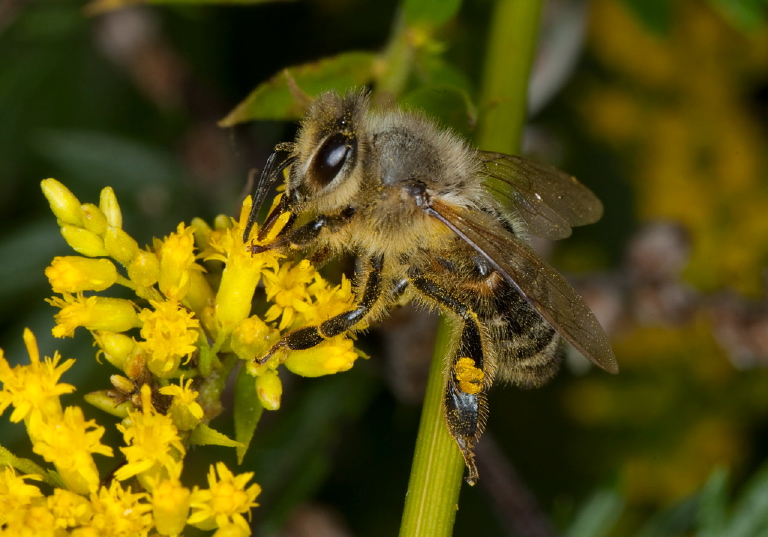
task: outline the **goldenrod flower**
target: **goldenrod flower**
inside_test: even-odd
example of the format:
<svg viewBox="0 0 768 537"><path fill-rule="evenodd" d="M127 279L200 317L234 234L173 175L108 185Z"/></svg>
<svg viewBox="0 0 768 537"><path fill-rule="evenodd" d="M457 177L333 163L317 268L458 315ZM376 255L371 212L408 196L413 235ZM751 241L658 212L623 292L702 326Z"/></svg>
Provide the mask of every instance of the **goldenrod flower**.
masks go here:
<svg viewBox="0 0 768 537"><path fill-rule="evenodd" d="M95 296L85 297L81 295L73 295L66 293L62 298L54 297L48 300L50 304L62 310L54 316L57 323L52 332L55 337L71 337L75 329L81 326L89 330L105 330L117 332L121 332L141 325L134 305L131 301L124 299Z"/></svg>
<svg viewBox="0 0 768 537"><path fill-rule="evenodd" d="M103 486L89 496L93 507L93 516L87 527L97 530L96 534L86 533L86 535L93 535L101 537L146 537L152 528L151 505L145 501L147 497L147 493L132 493L131 488L123 489L119 481L113 479L108 488Z"/></svg>
<svg viewBox="0 0 768 537"><path fill-rule="evenodd" d="M17 475L13 468L5 466L0 469L0 526L7 523L14 512L33 503L37 498L41 498L42 494L38 487L34 485L26 483L25 480L41 480L41 476L32 474L24 475Z"/></svg>
<svg viewBox="0 0 768 537"><path fill-rule="evenodd" d="M229 335L239 322L249 316L252 304L253 295L262 273L266 267L277 271L277 260L283 256L271 250L255 255L251 253L250 248L243 243L243 233L250 211L250 197L242 206L239 220L227 228L210 234L211 253L206 256L206 260L218 260L227 264L224 268L215 301L215 316L218 330L225 335Z"/></svg>
<svg viewBox="0 0 768 537"><path fill-rule="evenodd" d="M95 491L99 483L99 475L92 454L97 453L112 457L112 448L101 444L100 440L104 432L104 428L96 425L94 420L85 421L81 407L66 407L61 420L48 419L29 434L33 437L33 450L49 462L54 464L67 487L74 492L85 494Z"/></svg>
<svg viewBox="0 0 768 537"><path fill-rule="evenodd" d="M307 287L308 294L313 297L312 307L304 309L303 316L307 324L318 324L347 311L351 309L355 301L355 297L351 287L351 281L342 274L342 280L340 284L332 287L326 280L318 279Z"/></svg>
<svg viewBox="0 0 768 537"><path fill-rule="evenodd" d="M282 316L279 325L280 331L292 325L296 312L309 309L311 301L307 287L311 283L317 281L320 277L316 270L308 260L303 260L296 265L284 264L276 271L264 271L264 282L267 299L275 303L265 314L265 321L272 321Z"/></svg>
<svg viewBox="0 0 768 537"><path fill-rule="evenodd" d="M77 256L66 256L64 257L54 257L52 264L44 270L54 292L59 293L78 293L84 291L102 291L112 286L117 280L118 275L117 270L113 263L107 259L94 259Z"/></svg>
<svg viewBox="0 0 768 537"><path fill-rule="evenodd" d="M176 535L182 533L189 515L191 498L191 491L185 487L176 479L164 479L157 483L153 484L151 496L152 510L155 528L160 535Z"/></svg>
<svg viewBox="0 0 768 537"><path fill-rule="evenodd" d="M201 266L195 263L193 228L180 223L175 233L172 233L162 241L155 241L155 249L160 262L160 270L159 285L160 289L169 300L181 301L185 296L190 284L190 271L203 271Z"/></svg>
<svg viewBox="0 0 768 537"><path fill-rule="evenodd" d="M219 462L211 466L208 476L208 489L195 489L192 494L192 499L191 503L193 511L187 522L202 529L220 528L228 524L234 524L247 532L246 535L250 535L250 527L242 514L249 513L251 508L259 505L254 501L262 489L256 484L246 487L254 473L249 472L234 476L223 463Z"/></svg>
<svg viewBox="0 0 768 537"><path fill-rule="evenodd" d="M64 529L73 528L87 523L92 518L93 512L91 504L87 499L79 494L65 489L55 488L52 493L47 499L47 506L54 518L54 527Z"/></svg>
<svg viewBox="0 0 768 537"><path fill-rule="evenodd" d="M290 352L284 362L286 367L293 373L306 377L316 377L345 371L350 369L359 355L353 350L353 341L341 335L325 341L310 349Z"/></svg>
<svg viewBox="0 0 768 537"><path fill-rule="evenodd" d="M48 301L58 309L53 335L66 338L81 326L92 332L101 355L121 372L108 377L113 387L86 395L87 402L124 419L118 426L126 445L120 448L126 459L108 486L101 486L92 454L112 455L112 449L100 442L105 429L84 418L81 407L62 408L58 397L75 389L57 381L74 361L61 362L59 354L41 361L32 332L24 332L31 364L11 368L0 351L0 413L13 404L12 421L25 420L34 451L55 466L63 484L45 497L37 487L24 482L38 476L17 476L10 468L0 472L0 531L88 537L179 535L187 524L217 530L216 537L250 535L247 518L261 487L248 484L253 474L233 475L222 462L211 465L207 489L190 491L180 483L186 447L181 438L199 444L240 445L209 428L201 428L219 409L216 398L224 385L215 378L224 378L236 361L222 355L233 352L245 362L263 408L275 410L281 405L280 359L259 366L254 361L280 339L280 330L324 321L351 308L355 299L348 278L336 286L328 284L308 261L279 265L284 256L270 249L254 255L252 246L270 244L291 216L283 213L260 244L256 226L247 242L242 235L250 213L251 199L247 199L237 220L220 215L212 227L196 218L189 227L182 224L150 249L144 249L123 229L120 207L111 188L102 189L99 205L81 202L55 179L41 183L66 240L81 256L57 257L46 271L53 290L61 295ZM310 350L287 353L286 367L299 375L319 376L349 369L358 356L350 339L341 334ZM150 305L142 309L132 300L83 295L103 291L118 282ZM267 300L273 303L265 318L250 315L255 292L263 274ZM152 404L152 387L159 384L161 396L170 397L170 404L158 411ZM135 477L145 492L134 493L119 482ZM194 366L179 371L183 360L198 356ZM177 385L163 380L182 374ZM138 327L141 339L125 331ZM13 520L2 519L10 505Z"/></svg>
<svg viewBox="0 0 768 537"><path fill-rule="evenodd" d="M74 364L74 360L70 359L59 365L61 357L57 351L52 358L47 357L41 362L36 341L31 331L26 329L24 333L24 339L30 358L30 364L26 366L18 365L11 369L0 348L0 381L3 385L0 395L0 415L11 403L15 408L9 419L14 423L24 419L29 421L31 417L38 418L59 417L62 411L59 396L74 391L74 386L57 383L62 374Z"/></svg>
<svg viewBox="0 0 768 537"><path fill-rule="evenodd" d="M192 389L192 378L185 382L182 375L179 385L172 385L164 387L159 390L161 394L173 397L168 413L171 417L175 426L180 430L190 430L197 426L204 415L204 411L197 401L198 392Z"/></svg>
<svg viewBox="0 0 768 537"><path fill-rule="evenodd" d="M278 330L269 326L261 319L257 316L251 316L241 321L232 333L230 345L233 351L241 360L252 360L259 357L265 353L272 345L278 341L280 335Z"/></svg>
<svg viewBox="0 0 768 537"><path fill-rule="evenodd" d="M128 462L115 472L115 477L120 480L124 480L135 475L145 478L158 478L167 475L169 468L176 468L177 459L183 456L186 451L179 437L177 429L169 416L158 413L154 408L151 402L151 388L147 385L143 385L141 391L142 409L130 412L129 417L116 427L123 434L127 447L120 448Z"/></svg>
<svg viewBox="0 0 768 537"><path fill-rule="evenodd" d="M174 301L149 301L154 309L143 309L138 316L142 324L141 335L144 341L139 343L147 354L146 359L147 366L151 372L161 378L166 378L174 373L181 363L181 358L192 354L196 349L195 343L198 338L199 321L195 319L193 314Z"/></svg>

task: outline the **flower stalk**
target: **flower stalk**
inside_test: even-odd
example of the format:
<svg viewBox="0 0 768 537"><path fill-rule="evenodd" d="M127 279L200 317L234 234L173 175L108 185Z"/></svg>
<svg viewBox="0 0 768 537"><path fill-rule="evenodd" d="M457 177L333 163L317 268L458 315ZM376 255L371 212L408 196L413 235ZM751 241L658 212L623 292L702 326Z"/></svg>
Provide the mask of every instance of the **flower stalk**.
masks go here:
<svg viewBox="0 0 768 537"><path fill-rule="evenodd" d="M480 102L482 113L479 121L476 141L479 148L513 154L519 152L527 111L527 84L533 60L540 21L541 0L497 0L491 17L492 25L487 45ZM445 357L449 351L449 330L442 318L430 372L400 532L400 537L433 536L451 536L464 468L463 460L455 443L447 433L443 409L444 367Z"/></svg>

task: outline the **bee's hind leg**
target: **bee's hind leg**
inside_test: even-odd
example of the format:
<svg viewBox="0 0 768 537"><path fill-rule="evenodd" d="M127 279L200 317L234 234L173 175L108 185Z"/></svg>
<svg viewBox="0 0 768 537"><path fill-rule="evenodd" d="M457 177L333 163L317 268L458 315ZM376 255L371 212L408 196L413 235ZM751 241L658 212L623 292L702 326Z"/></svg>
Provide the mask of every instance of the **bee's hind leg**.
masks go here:
<svg viewBox="0 0 768 537"><path fill-rule="evenodd" d="M475 462L474 447L483 432L488 412L488 407L485 392L490 380L486 378L486 372L481 330L476 314L469 308L432 281L414 271L411 276L411 282L417 290L450 310L460 317L461 325L458 345L454 346L449 362L449 369L444 398L444 408L447 428L459 447L468 469L466 481L473 486L479 478Z"/></svg>

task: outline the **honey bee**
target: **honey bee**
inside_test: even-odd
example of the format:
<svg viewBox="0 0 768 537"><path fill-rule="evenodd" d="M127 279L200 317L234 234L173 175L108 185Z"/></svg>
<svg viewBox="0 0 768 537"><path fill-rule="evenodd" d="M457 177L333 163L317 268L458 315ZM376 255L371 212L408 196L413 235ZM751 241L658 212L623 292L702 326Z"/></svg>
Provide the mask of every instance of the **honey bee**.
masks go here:
<svg viewBox="0 0 768 537"><path fill-rule="evenodd" d="M253 253L271 249L301 249L322 257L347 251L359 256L361 269L354 276L357 301L351 309L319 324L291 331L256 361L262 364L281 351L308 349L331 337L358 329L384 316L394 306L411 300L446 314L453 322L453 339L445 364L444 412L447 428L463 455L468 470L466 481L473 485L478 479L473 450L483 431L488 413L487 392L496 379L527 387L541 386L555 374L560 364L564 339L600 368L615 374L619 370L606 334L587 305L562 276L541 259L527 243L528 233L557 240L571 235L571 227L592 223L601 218L602 204L594 194L574 178L556 169L515 156L479 151L418 112L398 110L373 111L366 91L353 91L345 94L325 93L314 99L293 143L278 144L258 182L254 207L244 236L247 241L259 207L269 189L288 170L284 197L267 217L258 235L262 241L279 216L288 210L291 220L268 246L250 246Z"/></svg>

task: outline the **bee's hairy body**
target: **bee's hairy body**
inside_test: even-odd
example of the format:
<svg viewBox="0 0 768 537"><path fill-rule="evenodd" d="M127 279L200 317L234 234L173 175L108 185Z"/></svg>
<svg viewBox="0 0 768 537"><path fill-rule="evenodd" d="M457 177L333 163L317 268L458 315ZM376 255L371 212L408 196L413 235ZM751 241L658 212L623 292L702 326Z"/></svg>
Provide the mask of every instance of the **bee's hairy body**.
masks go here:
<svg viewBox="0 0 768 537"><path fill-rule="evenodd" d="M332 93L322 95L313 103L294 144L283 144L281 150L290 154L280 169L290 166L284 204L276 211L290 210L295 220L280 235L273 247L290 247L331 254L349 251L362 258L361 269L356 276L357 304L352 310L313 327L302 328L285 336L261 361L265 361L281 349L311 348L325 339L378 319L396 304L411 300L446 313L454 320L453 344L446 361L447 388L444 401L447 426L462 452L469 469L468 482L475 483L474 446L483 431L487 414L486 392L496 378L527 387L542 385L557 371L562 337L542 316L548 312L551 288L537 283L537 270L544 269L546 278L552 278L549 268L534 257L536 266L506 269L507 263L498 259L516 252L500 252L500 239L529 257L523 242L527 231L524 220L506 208L490 193L482 154L445 129L441 130L420 114L396 110L380 113L369 111L366 94L352 92L342 97ZM610 370L610 359L591 359ZM563 314L564 321L583 312ZM523 286L509 273L518 274ZM273 169L264 173L279 176Z"/></svg>

